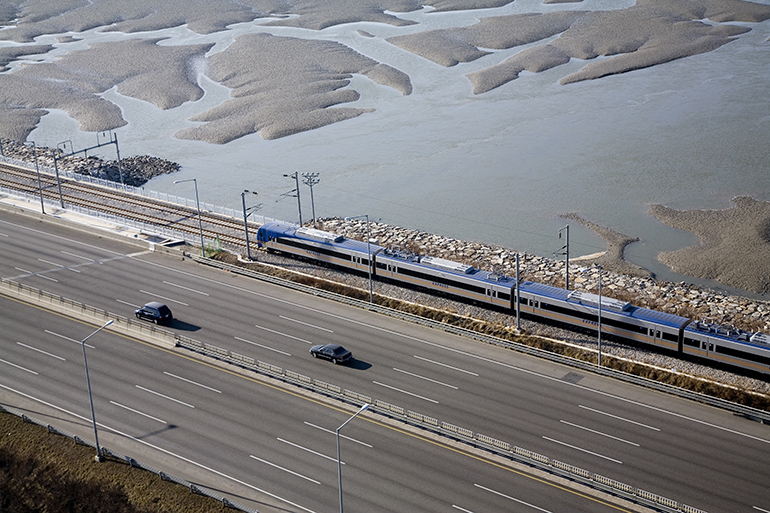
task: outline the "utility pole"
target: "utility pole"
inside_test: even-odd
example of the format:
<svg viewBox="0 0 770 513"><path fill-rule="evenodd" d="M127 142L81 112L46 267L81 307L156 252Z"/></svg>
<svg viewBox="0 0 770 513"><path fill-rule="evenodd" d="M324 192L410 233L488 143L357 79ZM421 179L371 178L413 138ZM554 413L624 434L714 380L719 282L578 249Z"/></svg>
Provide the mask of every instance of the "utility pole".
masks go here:
<svg viewBox="0 0 770 513"><path fill-rule="evenodd" d="M313 186L319 183L321 181L317 178L319 175L319 173L302 173L303 179L303 183L310 187L311 199L311 207L313 219L313 226L316 227L316 219L314 207Z"/></svg>

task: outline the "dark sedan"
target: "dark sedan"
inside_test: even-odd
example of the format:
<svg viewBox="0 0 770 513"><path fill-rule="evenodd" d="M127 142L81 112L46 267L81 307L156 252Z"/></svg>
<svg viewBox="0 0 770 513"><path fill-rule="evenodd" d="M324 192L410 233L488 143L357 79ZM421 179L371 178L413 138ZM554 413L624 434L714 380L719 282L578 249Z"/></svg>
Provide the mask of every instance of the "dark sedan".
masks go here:
<svg viewBox="0 0 770 513"><path fill-rule="evenodd" d="M330 360L335 364L344 363L352 358L352 353L341 346L336 344L327 344L325 345L315 345L310 348L310 352L314 358L324 358Z"/></svg>

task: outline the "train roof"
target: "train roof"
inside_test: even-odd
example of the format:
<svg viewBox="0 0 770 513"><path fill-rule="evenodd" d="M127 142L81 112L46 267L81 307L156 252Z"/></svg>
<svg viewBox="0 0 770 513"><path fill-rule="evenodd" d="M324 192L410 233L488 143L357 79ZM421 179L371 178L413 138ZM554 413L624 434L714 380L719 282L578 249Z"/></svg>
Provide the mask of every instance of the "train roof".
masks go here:
<svg viewBox="0 0 770 513"><path fill-rule="evenodd" d="M304 227L291 223L276 221L277 222L266 223L260 227L260 231L266 231L272 235L282 237L296 238L323 244L328 244L343 248L360 252L366 254L368 249L373 255L384 248L376 244L346 238L341 235L313 228Z"/></svg>
<svg viewBox="0 0 770 513"><path fill-rule="evenodd" d="M602 312L617 314L626 317L650 322L667 326L678 329L690 322L688 318L635 306L629 303L603 296L601 298ZM546 298L562 301L572 304L585 306L594 309L598 309L599 296L590 293L571 291L543 284L528 281L521 283L521 291L537 294Z"/></svg>
<svg viewBox="0 0 770 513"><path fill-rule="evenodd" d="M430 269L468 279L482 281L509 289L512 289L515 284L515 279L505 275L488 271L480 270L470 265L458 262L430 256L422 256L408 251L402 250L385 248L381 253L378 253L378 260L383 261L389 259L425 268Z"/></svg>
<svg viewBox="0 0 770 513"><path fill-rule="evenodd" d="M705 320L699 321L694 321L687 327L685 331L691 333L705 334L710 337L761 348L767 350L770 346L770 336L760 332L754 333L748 332L727 324L718 324Z"/></svg>

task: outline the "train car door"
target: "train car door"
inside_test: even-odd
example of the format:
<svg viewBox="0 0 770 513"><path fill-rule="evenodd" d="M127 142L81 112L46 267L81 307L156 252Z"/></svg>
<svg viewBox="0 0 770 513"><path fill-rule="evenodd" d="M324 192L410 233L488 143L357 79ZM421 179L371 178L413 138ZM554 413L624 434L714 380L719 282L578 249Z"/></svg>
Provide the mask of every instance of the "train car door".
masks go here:
<svg viewBox="0 0 770 513"><path fill-rule="evenodd" d="M709 356L709 352L710 353L714 352L714 343L711 342L706 340L707 341L701 341L701 349L704 353L704 356Z"/></svg>
<svg viewBox="0 0 770 513"><path fill-rule="evenodd" d="M660 330L654 328L650 328L648 329L649 337L650 337L653 344L659 344L662 335Z"/></svg>

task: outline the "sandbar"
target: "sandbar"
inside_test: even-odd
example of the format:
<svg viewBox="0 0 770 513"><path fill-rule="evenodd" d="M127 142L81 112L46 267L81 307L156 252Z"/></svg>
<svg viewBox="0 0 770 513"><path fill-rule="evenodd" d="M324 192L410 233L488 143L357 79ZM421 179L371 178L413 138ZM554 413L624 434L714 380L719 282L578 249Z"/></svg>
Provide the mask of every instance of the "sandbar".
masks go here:
<svg viewBox="0 0 770 513"><path fill-rule="evenodd" d="M700 239L700 245L675 251L660 253L659 260L677 272L691 276L718 281L723 284L757 293L770 293L770 202L759 201L749 197L741 196L733 199L734 207L722 210L677 210L661 205L652 205L649 214L670 226L695 233Z"/></svg>

